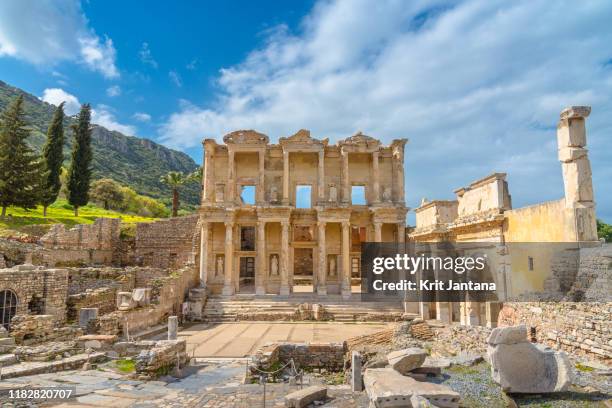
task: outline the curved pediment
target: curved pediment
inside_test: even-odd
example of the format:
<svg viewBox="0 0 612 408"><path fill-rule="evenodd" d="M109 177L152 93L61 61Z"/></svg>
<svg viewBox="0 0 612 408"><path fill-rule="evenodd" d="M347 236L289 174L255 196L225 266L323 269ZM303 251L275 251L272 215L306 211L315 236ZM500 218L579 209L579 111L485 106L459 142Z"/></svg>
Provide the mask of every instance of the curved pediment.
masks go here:
<svg viewBox="0 0 612 408"><path fill-rule="evenodd" d="M270 138L266 135L253 130L238 130L225 135L223 138L224 143L228 144L232 143L237 144L268 144Z"/></svg>

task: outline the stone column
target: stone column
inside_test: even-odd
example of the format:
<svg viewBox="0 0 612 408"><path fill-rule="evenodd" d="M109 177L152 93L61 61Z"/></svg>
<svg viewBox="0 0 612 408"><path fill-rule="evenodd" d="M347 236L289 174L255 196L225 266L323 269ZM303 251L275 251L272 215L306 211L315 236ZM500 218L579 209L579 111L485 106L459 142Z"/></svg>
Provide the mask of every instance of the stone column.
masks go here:
<svg viewBox="0 0 612 408"><path fill-rule="evenodd" d="M200 261L199 265L200 269L200 288L206 288L207 280L207 267L208 257L209 235L209 222L202 222L201 227L200 257Z"/></svg>
<svg viewBox="0 0 612 408"><path fill-rule="evenodd" d="M282 228L281 243L281 278L280 295L287 296L290 294L288 271L289 257L289 224L286 220L280 223Z"/></svg>
<svg viewBox="0 0 612 408"><path fill-rule="evenodd" d="M264 295L266 292L266 283L268 274L266 273L267 267L267 256L265 236L265 228L266 224L265 221L259 221L257 227L257 242L256 244L257 256L256 283L255 281L256 291L256 295Z"/></svg>
<svg viewBox="0 0 612 408"><path fill-rule="evenodd" d="M404 184L404 144L400 143L395 145L393 149L393 165L395 188L396 194L395 201L401 203L405 203Z"/></svg>
<svg viewBox="0 0 612 408"><path fill-rule="evenodd" d="M283 149L283 205L289 205L289 151Z"/></svg>
<svg viewBox="0 0 612 408"><path fill-rule="evenodd" d="M350 259L350 222L342 222L342 270L343 268L341 287L342 297L346 299L350 298L351 294L351 282Z"/></svg>
<svg viewBox="0 0 612 408"><path fill-rule="evenodd" d="M236 187L235 176L235 153L232 149L228 149L228 172L227 176L228 190L227 188L228 193L228 197L226 201L234 203L235 201L235 191Z"/></svg>
<svg viewBox="0 0 612 408"><path fill-rule="evenodd" d="M257 191L257 196L256 201L261 204L265 202L265 153L266 153L265 149L259 152L259 179Z"/></svg>
<svg viewBox="0 0 612 408"><path fill-rule="evenodd" d="M350 203L349 167L348 152L343 148L341 148L342 172L342 203Z"/></svg>
<svg viewBox="0 0 612 408"><path fill-rule="evenodd" d="M382 222L374 222L374 242L382 242Z"/></svg>
<svg viewBox="0 0 612 408"><path fill-rule="evenodd" d="M178 317L176 316L169 316L168 319L168 340L177 340L178 334Z"/></svg>
<svg viewBox="0 0 612 408"><path fill-rule="evenodd" d="M225 222L225 257L224 280L224 286L222 292L223 295L233 295L235 291L233 279L233 259L234 255L233 240L233 232L234 222Z"/></svg>
<svg viewBox="0 0 612 408"><path fill-rule="evenodd" d="M373 181L373 203L380 203L380 194L379 171L379 152L375 151L372 155L372 159Z"/></svg>
<svg viewBox="0 0 612 408"><path fill-rule="evenodd" d="M319 264L318 268L319 270L319 276L317 289L317 293L323 296L327 295L327 286L326 279L327 275L326 248L326 222L320 221L318 223L318 242Z"/></svg>
<svg viewBox="0 0 612 408"><path fill-rule="evenodd" d="M444 291L436 291L435 296L436 315L436 319L444 323L452 323L452 304L447 301L442 301L441 298L446 295ZM446 280L446 276L443 277L440 269L438 264L434 262L434 279L438 281L441 280ZM443 252L439 250L432 250L431 257L440 257L445 256Z"/></svg>
<svg viewBox="0 0 612 408"><path fill-rule="evenodd" d="M204 144L204 163L203 186L203 202L208 203L214 201L214 191L213 187L214 173L214 147L210 148L206 142Z"/></svg>
<svg viewBox="0 0 612 408"><path fill-rule="evenodd" d="M319 150L318 157L318 199L319 203L323 203L325 200L325 179L324 162L325 150L324 146L320 152Z"/></svg>

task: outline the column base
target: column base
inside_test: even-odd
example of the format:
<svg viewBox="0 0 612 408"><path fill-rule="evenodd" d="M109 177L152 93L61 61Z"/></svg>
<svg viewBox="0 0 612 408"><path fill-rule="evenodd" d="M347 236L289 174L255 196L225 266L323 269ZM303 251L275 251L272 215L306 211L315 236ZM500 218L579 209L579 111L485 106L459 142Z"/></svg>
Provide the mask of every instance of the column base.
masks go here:
<svg viewBox="0 0 612 408"><path fill-rule="evenodd" d="M451 315L452 317L451 305L447 303L442 302L438 302L436 305L436 319L443 323L451 323Z"/></svg>
<svg viewBox="0 0 612 408"><path fill-rule="evenodd" d="M279 294L282 296L289 296L290 294L290 287L287 285L281 285L280 288Z"/></svg>
<svg viewBox="0 0 612 408"><path fill-rule="evenodd" d="M235 290L233 286L231 285L225 285L222 290L222 295L227 296L233 295L235 294Z"/></svg>
<svg viewBox="0 0 612 408"><path fill-rule="evenodd" d="M318 296L327 296L327 287L325 286L319 286L321 287L317 287L317 291L316 291Z"/></svg>
<svg viewBox="0 0 612 408"><path fill-rule="evenodd" d="M266 294L266 290L265 287L261 286L257 286L259 287L256 287L256 295L264 295Z"/></svg>
<svg viewBox="0 0 612 408"><path fill-rule="evenodd" d="M345 289L343 288L341 292L341 295L344 300L348 300L351 298L352 294L352 293L350 289Z"/></svg>

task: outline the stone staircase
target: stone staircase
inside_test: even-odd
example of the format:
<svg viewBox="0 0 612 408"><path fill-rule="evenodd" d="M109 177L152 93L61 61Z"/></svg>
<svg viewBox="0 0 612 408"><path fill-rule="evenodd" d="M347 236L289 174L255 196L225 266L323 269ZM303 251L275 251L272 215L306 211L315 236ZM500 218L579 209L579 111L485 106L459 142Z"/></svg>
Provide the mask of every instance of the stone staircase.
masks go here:
<svg viewBox="0 0 612 408"><path fill-rule="evenodd" d="M225 296L214 295L208 297L204 310L203 320L210 322L261 321L327 320L341 322L369 322L396 321L416 316L403 316L403 308L401 302L363 302L358 299L345 300L339 295L329 295L323 298L312 295L294 294L289 297L281 297L277 295L239 295ZM322 311L319 319L307 318L302 318L304 310L312 310L312 305L322 305Z"/></svg>

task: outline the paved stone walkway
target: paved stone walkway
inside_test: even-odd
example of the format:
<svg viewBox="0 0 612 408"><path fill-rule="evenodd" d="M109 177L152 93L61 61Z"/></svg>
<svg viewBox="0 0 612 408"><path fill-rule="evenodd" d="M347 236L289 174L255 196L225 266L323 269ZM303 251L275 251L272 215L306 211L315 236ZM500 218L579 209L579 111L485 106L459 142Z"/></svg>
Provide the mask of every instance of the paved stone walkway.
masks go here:
<svg viewBox="0 0 612 408"><path fill-rule="evenodd" d="M208 324L198 324L190 327L180 332L178 337L187 339L188 356L193 357L245 357L251 355L260 347L270 342L283 341L316 343L317 342L340 342L352 337L372 333L389 328L391 324L347 323L292 323L276 322L272 323L260 322L240 322L236 323Z"/></svg>

